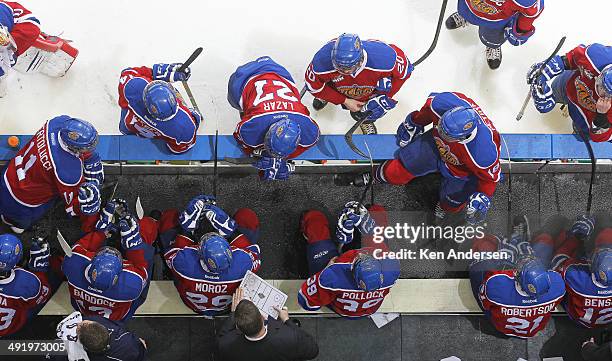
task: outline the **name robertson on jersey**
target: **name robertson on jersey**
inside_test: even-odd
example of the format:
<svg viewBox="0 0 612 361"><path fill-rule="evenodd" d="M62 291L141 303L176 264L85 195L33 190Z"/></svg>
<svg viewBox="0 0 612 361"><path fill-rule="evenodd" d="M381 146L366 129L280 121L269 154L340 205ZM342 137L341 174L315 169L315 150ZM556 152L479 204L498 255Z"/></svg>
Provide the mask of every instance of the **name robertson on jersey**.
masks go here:
<svg viewBox="0 0 612 361"><path fill-rule="evenodd" d="M37 149L40 159L42 165L45 170L50 171L52 168L51 162L49 156L47 149L46 134L46 127L41 128L36 134L36 145Z"/></svg>
<svg viewBox="0 0 612 361"><path fill-rule="evenodd" d="M556 307L554 302L539 306L530 308L508 307L501 307L501 314L507 316L519 316L524 318L547 314L554 310Z"/></svg>

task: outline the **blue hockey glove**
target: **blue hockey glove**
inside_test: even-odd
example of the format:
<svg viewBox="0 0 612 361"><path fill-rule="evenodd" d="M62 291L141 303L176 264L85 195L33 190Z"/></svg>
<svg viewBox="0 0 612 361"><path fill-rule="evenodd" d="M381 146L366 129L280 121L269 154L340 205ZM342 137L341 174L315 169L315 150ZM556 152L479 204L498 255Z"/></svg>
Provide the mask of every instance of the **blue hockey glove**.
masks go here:
<svg viewBox="0 0 612 361"><path fill-rule="evenodd" d="M580 215L576 220L570 229L569 233L581 240L588 239L591 235L593 231L595 226L595 222L594 218L588 215Z"/></svg>
<svg viewBox="0 0 612 361"><path fill-rule="evenodd" d="M182 71L178 71L182 64L178 63L168 64L161 63L159 64L154 64L152 70L154 80L161 80L169 82L183 81L187 81L191 75L189 66Z"/></svg>
<svg viewBox="0 0 612 361"><path fill-rule="evenodd" d="M103 165L100 158L99 154L94 152L89 158L84 161L84 168L83 173L84 177L87 182L95 183L97 186L101 186L103 183L105 178L104 173Z"/></svg>
<svg viewBox="0 0 612 361"><path fill-rule="evenodd" d="M120 220L119 225L121 240L121 244L124 250L129 250L142 245L142 239L140 234L140 230L138 222L135 218L130 215L127 215Z"/></svg>
<svg viewBox="0 0 612 361"><path fill-rule="evenodd" d="M196 128L198 128L201 123L203 118L200 112L198 111L194 108L193 108L191 109L190 109L192 117L196 123Z"/></svg>
<svg viewBox="0 0 612 361"><path fill-rule="evenodd" d="M278 158L268 157L265 156L258 159L254 164L255 167L263 172L260 179L267 180L287 180L291 173L295 172L295 166L293 162Z"/></svg>
<svg viewBox="0 0 612 361"><path fill-rule="evenodd" d="M235 221L227 215L225 211L213 204L209 203L204 205L204 213L205 217L209 220L212 226L223 236L227 236L232 234L235 230L237 226Z"/></svg>
<svg viewBox="0 0 612 361"><path fill-rule="evenodd" d="M519 46L525 44L530 37L535 33L535 28L525 33L518 32L518 18L519 18L518 14L515 14L512 21L505 27L504 32L505 36L509 43L510 43L514 46Z"/></svg>
<svg viewBox="0 0 612 361"><path fill-rule="evenodd" d="M491 205L489 197L485 194L481 192L475 192L470 196L467 207L466 212L466 221L471 225L475 225L483 222L486 218L487 213Z"/></svg>
<svg viewBox="0 0 612 361"><path fill-rule="evenodd" d="M379 93L389 93L392 87L392 82L391 78L385 77L387 78L382 78L377 82L376 89Z"/></svg>
<svg viewBox="0 0 612 361"><path fill-rule="evenodd" d="M49 268L50 262L50 248L48 243L45 239L41 238L33 238L31 244L30 251L30 255L28 263L28 269L35 272L47 272Z"/></svg>
<svg viewBox="0 0 612 361"><path fill-rule="evenodd" d="M537 85L532 85L531 88L532 96L536 109L541 113L547 113L554 109L556 105L556 102L554 98L552 89L545 82Z"/></svg>
<svg viewBox="0 0 612 361"><path fill-rule="evenodd" d="M561 56L557 55L558 56L553 57L542 70L538 77L538 72L540 68L544 62L540 62L532 65L527 75L527 84L533 84L540 85L548 81L561 74L565 71L565 66L563 60Z"/></svg>
<svg viewBox="0 0 612 361"><path fill-rule="evenodd" d="M423 133L425 127L418 125L414 124L412 120L412 112L406 116L404 121L399 125L396 134L396 144L400 147L404 147L409 144L418 136Z"/></svg>
<svg viewBox="0 0 612 361"><path fill-rule="evenodd" d="M113 216L115 212L117 205L115 202L111 201L106 204L99 214L99 218L95 225L95 229L99 231L106 232L114 232L117 230L115 225L113 223Z"/></svg>
<svg viewBox="0 0 612 361"><path fill-rule="evenodd" d="M371 98L368 101L365 105L362 111L363 113L370 112L370 115L365 119L368 121L375 121L380 118L384 116L387 112L395 107L398 101L396 101L386 95L379 95Z"/></svg>
<svg viewBox="0 0 612 361"><path fill-rule="evenodd" d="M98 187L95 183L85 182L81 185L78 195L78 200L80 205L81 211L84 215L92 215L98 212L100 208L101 204L100 192Z"/></svg>
<svg viewBox="0 0 612 361"><path fill-rule="evenodd" d="M358 214L356 214L354 208L344 208L338 219L337 225L336 236L337 241L342 244L347 244L352 242L354 235L355 225L360 222L360 218Z"/></svg>
<svg viewBox="0 0 612 361"><path fill-rule="evenodd" d="M187 232L192 232L198 228L200 221L203 217L204 205L208 203L216 204L215 203L214 197L207 196L203 195L199 195L192 199L187 205L185 209L179 216L179 222L183 230Z"/></svg>

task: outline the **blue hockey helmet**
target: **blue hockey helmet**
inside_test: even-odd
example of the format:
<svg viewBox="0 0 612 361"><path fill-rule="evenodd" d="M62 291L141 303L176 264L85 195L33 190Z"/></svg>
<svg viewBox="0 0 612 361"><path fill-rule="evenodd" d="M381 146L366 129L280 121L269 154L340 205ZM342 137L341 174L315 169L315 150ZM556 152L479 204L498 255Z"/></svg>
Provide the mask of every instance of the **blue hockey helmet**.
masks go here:
<svg viewBox="0 0 612 361"><path fill-rule="evenodd" d="M608 247L601 247L596 249L591 258L591 271L596 281L600 284L606 287L612 287L612 248Z"/></svg>
<svg viewBox="0 0 612 361"><path fill-rule="evenodd" d="M204 268L216 273L221 273L230 267L232 263L232 252L229 244L225 238L214 232L210 232L203 235L200 240L199 251L200 262Z"/></svg>
<svg viewBox="0 0 612 361"><path fill-rule="evenodd" d="M21 242L19 238L12 234L2 234L0 237L0 273L11 271L17 264L21 260L23 252L23 247Z"/></svg>
<svg viewBox="0 0 612 361"><path fill-rule="evenodd" d="M518 260L516 270L516 278L522 290L533 297L546 293L549 289L551 285L551 281L548 273L542 261L532 255L522 257Z"/></svg>
<svg viewBox="0 0 612 361"><path fill-rule="evenodd" d="M344 74L353 74L362 64L364 57L363 47L360 39L358 35L354 34L343 33L337 38L333 47L331 56L333 65L336 70Z"/></svg>
<svg viewBox="0 0 612 361"><path fill-rule="evenodd" d="M287 118L286 118L272 124L269 128L265 136L264 145L266 149L272 156L280 158L286 158L295 151L300 141L301 129L298 123Z"/></svg>
<svg viewBox="0 0 612 361"><path fill-rule="evenodd" d="M358 255L353 263L352 268L354 278L359 288L365 291L371 291L379 289L383 285L384 277L382 271L382 266L379 260L368 254L362 253Z"/></svg>
<svg viewBox="0 0 612 361"><path fill-rule="evenodd" d="M120 251L112 247L102 247L96 254L92 260L87 273L91 286L102 291L106 290L116 285L123 267L123 260Z"/></svg>
<svg viewBox="0 0 612 361"><path fill-rule="evenodd" d="M443 114L437 127L438 132L445 141L452 142L462 141L468 139L477 128L477 125L480 119L477 113L470 107L459 106L447 111Z"/></svg>
<svg viewBox="0 0 612 361"><path fill-rule="evenodd" d="M159 80L155 80L145 86L143 94L143 98L145 106L148 112L155 120L162 121L167 121L176 115L178 111L178 107L176 93L175 89L167 82Z"/></svg>
<svg viewBox="0 0 612 361"><path fill-rule="evenodd" d="M94 150L98 143L98 132L92 124L84 120L75 118L68 118L62 127L59 132L59 136L64 144L65 144L71 152L78 153L89 152Z"/></svg>
<svg viewBox="0 0 612 361"><path fill-rule="evenodd" d="M596 90L597 94L601 97L612 97L612 65L608 65L596 79Z"/></svg>

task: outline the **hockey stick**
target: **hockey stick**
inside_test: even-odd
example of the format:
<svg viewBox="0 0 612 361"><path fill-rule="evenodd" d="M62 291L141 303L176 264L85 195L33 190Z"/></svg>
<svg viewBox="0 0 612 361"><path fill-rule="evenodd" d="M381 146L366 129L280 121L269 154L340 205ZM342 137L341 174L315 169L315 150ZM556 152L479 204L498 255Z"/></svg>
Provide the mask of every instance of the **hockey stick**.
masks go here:
<svg viewBox="0 0 612 361"><path fill-rule="evenodd" d="M435 49L437 45L443 22L448 0L443 0L440 12L436 30L434 38L428 50L417 60L412 65L416 66L423 62Z"/></svg>
<svg viewBox="0 0 612 361"><path fill-rule="evenodd" d="M57 231L57 239L62 249L67 257L71 257L73 253L72 254L72 250L70 246L65 239L59 229Z"/></svg>
<svg viewBox="0 0 612 361"><path fill-rule="evenodd" d="M544 61L536 73L537 74L533 79L538 79L541 75L544 68L553 57L555 57L560 50L566 40L566 36L563 36L559 42L553 53ZM528 105L532 95L531 86L521 108L519 112L516 117L516 120L519 121L521 120L523 116L527 106ZM531 85L532 87L535 85Z"/></svg>
<svg viewBox="0 0 612 361"><path fill-rule="evenodd" d="M512 229L512 174L512 170L511 159L508 145L504 138L500 133L500 136L505 146L508 163L508 192L507 199L508 207L507 205L508 214L507 231L508 237L511 237Z"/></svg>
<svg viewBox="0 0 612 361"><path fill-rule="evenodd" d="M575 128L578 132L586 147L591 161L591 170L589 188L588 192L587 205L586 210L587 214L591 214L592 198L592 194L593 186L595 178L597 162L590 140L585 135L578 125Z"/></svg>
<svg viewBox="0 0 612 361"><path fill-rule="evenodd" d="M218 166L218 126L215 133L214 146L214 155L213 176L213 195L216 200L217 196L217 188Z"/></svg>
<svg viewBox="0 0 612 361"><path fill-rule="evenodd" d="M350 114L354 117L361 117L348 131L344 136L345 141L354 152L358 154L364 158L368 158L368 156L359 149L354 143L353 139L353 135L357 128L360 127L371 113L371 110L364 113L358 112L353 112Z"/></svg>
<svg viewBox="0 0 612 361"><path fill-rule="evenodd" d="M198 47L190 56L179 68L177 72L183 71L202 53L203 49L202 47ZM187 81L181 81L182 84L194 109L199 113L200 113L199 109Z"/></svg>
<svg viewBox="0 0 612 361"><path fill-rule="evenodd" d="M371 205L375 204L374 203L374 186L373 188L374 180L374 165L372 155L370 151L369 147L366 141L364 141L367 150L369 155L371 170L371 176L370 181L368 185L364 190L361 196L359 203L362 204L364 202L368 192L368 190L371 190Z"/></svg>
<svg viewBox="0 0 612 361"><path fill-rule="evenodd" d="M307 86L305 85L304 85L300 92L300 98L302 98L305 94L307 90Z"/></svg>

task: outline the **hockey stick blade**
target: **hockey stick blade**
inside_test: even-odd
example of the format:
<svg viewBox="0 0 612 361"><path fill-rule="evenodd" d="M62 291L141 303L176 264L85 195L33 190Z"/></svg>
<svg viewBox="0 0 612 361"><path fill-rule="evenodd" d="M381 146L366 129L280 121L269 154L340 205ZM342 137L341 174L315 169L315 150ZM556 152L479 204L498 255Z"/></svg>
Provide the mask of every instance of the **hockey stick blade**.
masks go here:
<svg viewBox="0 0 612 361"><path fill-rule="evenodd" d="M201 46L194 50L194 51L185 62L181 65L177 71L178 72L184 71L184 70L192 64L199 55L203 52L203 48Z"/></svg>
<svg viewBox="0 0 612 361"><path fill-rule="evenodd" d="M59 229L57 231L57 239L62 249L67 257L71 257L72 255L72 250L71 248L61 233Z"/></svg>
<svg viewBox="0 0 612 361"><path fill-rule="evenodd" d="M136 207L136 213L139 220L142 220L144 216L145 213L142 205L140 196L138 196L136 200L135 209Z"/></svg>
<svg viewBox="0 0 612 361"><path fill-rule="evenodd" d="M357 128L363 124L365 120L365 118L355 123L344 136L345 140L345 141L354 152L358 154L364 158L368 158L366 154L361 151L354 143L353 139L353 135Z"/></svg>
<svg viewBox="0 0 612 361"><path fill-rule="evenodd" d="M439 37L441 30L442 24L444 20L444 16L446 11L448 0L443 0L440 12L436 30L434 38L429 48L418 60L413 63L413 66L416 66L423 62L436 48Z"/></svg>
<svg viewBox="0 0 612 361"><path fill-rule="evenodd" d="M557 55L566 40L566 36L563 36L556 47L554 51L542 64L538 70L536 74L538 74L533 78L538 79L541 75L543 70L546 65L551 59ZM531 88L530 88L521 108L519 112L516 117L516 121L520 121L524 115L526 108L528 105L531 98Z"/></svg>

